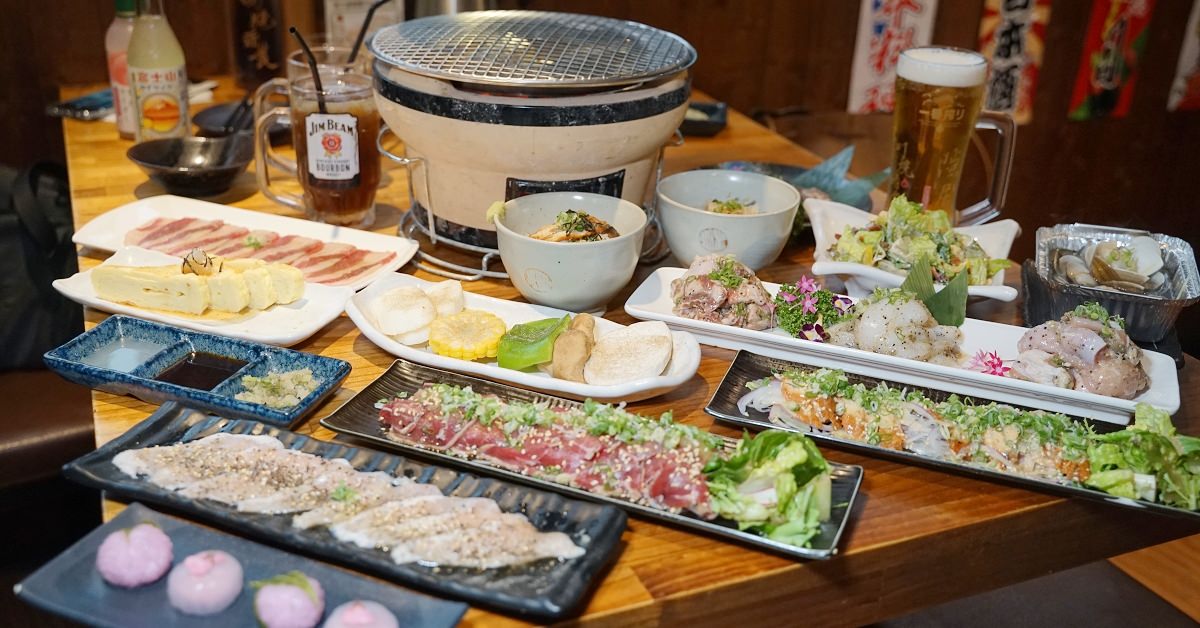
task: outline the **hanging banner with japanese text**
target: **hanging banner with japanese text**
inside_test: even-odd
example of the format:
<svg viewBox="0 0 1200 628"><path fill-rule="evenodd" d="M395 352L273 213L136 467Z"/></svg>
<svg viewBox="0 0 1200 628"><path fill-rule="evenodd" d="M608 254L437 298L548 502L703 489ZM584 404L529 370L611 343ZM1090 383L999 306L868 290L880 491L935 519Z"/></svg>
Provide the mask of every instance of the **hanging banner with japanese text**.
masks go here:
<svg viewBox="0 0 1200 628"><path fill-rule="evenodd" d="M928 45L931 41L938 0L861 0L857 35L851 71L850 90L847 110L851 113L889 112L893 109L895 70L898 56L901 51L910 47Z"/></svg>
<svg viewBox="0 0 1200 628"><path fill-rule="evenodd" d="M986 0L980 26L979 49L989 60L991 65L984 108L1010 114L1019 125L1031 121L1037 81L1043 58L1045 43L1045 32L1050 16L1050 0Z"/></svg>
<svg viewBox="0 0 1200 628"><path fill-rule="evenodd" d="M1154 0L1093 0L1093 5L1068 114L1071 120L1085 120L1103 117L1122 117L1127 114L1131 103L1140 59L1144 51L1148 37L1147 28L1154 6Z"/></svg>
<svg viewBox="0 0 1200 628"><path fill-rule="evenodd" d="M1170 90L1167 107L1169 111L1184 110L1200 110L1200 0L1195 0L1191 12L1180 53L1175 79Z"/></svg>

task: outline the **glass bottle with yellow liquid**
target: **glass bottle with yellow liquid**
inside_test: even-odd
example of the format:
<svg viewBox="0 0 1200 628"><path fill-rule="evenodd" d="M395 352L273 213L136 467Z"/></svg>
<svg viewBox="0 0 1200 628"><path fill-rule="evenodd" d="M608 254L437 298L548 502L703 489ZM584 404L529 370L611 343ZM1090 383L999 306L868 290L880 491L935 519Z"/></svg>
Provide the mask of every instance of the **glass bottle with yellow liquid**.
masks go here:
<svg viewBox="0 0 1200 628"><path fill-rule="evenodd" d="M136 138L138 142L159 138L182 137L189 134L186 67L183 51L163 12L161 0L140 0L140 8L130 40L127 55L129 79L133 88L138 120Z"/></svg>

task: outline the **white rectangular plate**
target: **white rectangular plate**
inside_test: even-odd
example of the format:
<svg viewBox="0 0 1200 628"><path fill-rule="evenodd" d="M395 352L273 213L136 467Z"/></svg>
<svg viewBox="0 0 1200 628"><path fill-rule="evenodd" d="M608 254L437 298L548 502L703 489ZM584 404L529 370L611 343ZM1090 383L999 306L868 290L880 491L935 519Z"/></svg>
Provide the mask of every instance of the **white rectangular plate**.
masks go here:
<svg viewBox="0 0 1200 628"><path fill-rule="evenodd" d="M841 275L846 277L847 291L854 297L860 297L870 293L876 287L898 287L906 279L904 275L895 274L876 267L859 263L833 261L828 251L835 241L836 236L850 227L865 227L875 215L844 204L818 199L806 199L804 209L812 226L815 242L815 261L811 271L816 275ZM1019 224L1010 219L982 225L954 229L976 240L991 258L1007 258L1014 240L1020 232ZM968 287L968 296L1010 301L1017 297L1017 290L1004 284L1004 273L997 273L988 285L973 285Z"/></svg>
<svg viewBox="0 0 1200 628"><path fill-rule="evenodd" d="M228 321L209 321L107 301L98 297L91 282L91 269L53 282L55 289L75 302L107 312L123 314L194 330L279 346L291 346L309 337L340 315L345 303L354 292L348 287L334 287L306 282L304 297L288 305L278 305L244 318ZM135 247L123 247L100 265L157 266L178 264L180 258L163 253Z"/></svg>
<svg viewBox="0 0 1200 628"><path fill-rule="evenodd" d="M210 220L217 220L253 230L258 229L273 231L281 235L293 235L307 237L327 242L338 242L377 252L393 252L397 254L391 261L346 287L357 291L381 276L392 273L408 262L418 249L417 243L410 239L320 223L307 220L236 208L219 204L171 195L160 195L139 200L113 209L98 216L76 231L73 241L77 244L101 251L113 252L125 246L124 239L128 232L156 218L179 218L192 217Z"/></svg>
<svg viewBox="0 0 1200 628"><path fill-rule="evenodd" d="M801 362L817 366L843 369L860 374L1073 415L1121 425L1128 424L1136 403L1145 402L1174 414L1180 407L1178 378L1174 362L1170 357L1156 352L1143 351L1143 365L1150 379L1151 387L1132 401L987 374L966 369L944 366L795 338L780 329L757 331L681 317L674 314L670 291L670 282L687 272L681 268L660 268L647 278L630 297L625 306L626 312L638 319L663 321L674 329L690 331L706 344L731 349L745 349L762 355ZM1002 359L1011 360L1017 357L1017 343L1027 328L967 318L963 326L963 354L970 357L980 350L997 352ZM774 295L780 284L764 283L765 290Z"/></svg>
<svg viewBox="0 0 1200 628"><path fill-rule="evenodd" d="M425 345L411 346L402 344L380 331L364 312L366 304L381 294L401 286L414 286L424 289L434 284L406 274L393 274L374 283L353 297L346 305L346 312L366 337L382 349L394 355L423 365L470 374L535 390L581 399L591 398L602 401L634 401L653 397L675 388L692 377L699 367L700 349L696 338L686 332L673 331L673 355L664 374L611 386L592 385L555 378L541 371L521 371L499 367L494 359L483 361L469 361L435 354ZM549 307L517 302L465 292L465 308L487 311L501 318L508 326L548 318L560 318L569 312ZM596 330L599 335L621 328L620 324L596 317Z"/></svg>

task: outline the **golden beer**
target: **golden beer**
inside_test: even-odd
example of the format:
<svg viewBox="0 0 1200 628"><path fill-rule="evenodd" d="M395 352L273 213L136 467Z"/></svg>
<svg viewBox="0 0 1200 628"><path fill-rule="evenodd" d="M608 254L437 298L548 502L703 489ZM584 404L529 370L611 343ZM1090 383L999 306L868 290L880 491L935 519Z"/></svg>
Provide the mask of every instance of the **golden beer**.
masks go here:
<svg viewBox="0 0 1200 628"><path fill-rule="evenodd" d="M967 150L984 98L987 60L978 53L953 48L928 47L903 50L898 61L893 119L893 173L891 196L906 195L910 200L922 202L928 210L945 210L952 219L956 219L956 197Z"/></svg>

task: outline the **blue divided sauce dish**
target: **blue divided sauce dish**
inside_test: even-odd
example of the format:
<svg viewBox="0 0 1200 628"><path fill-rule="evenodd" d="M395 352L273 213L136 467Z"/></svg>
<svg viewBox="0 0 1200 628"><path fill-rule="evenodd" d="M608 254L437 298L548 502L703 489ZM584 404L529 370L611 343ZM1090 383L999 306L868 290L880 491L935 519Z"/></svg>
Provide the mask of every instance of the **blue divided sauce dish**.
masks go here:
<svg viewBox="0 0 1200 628"><path fill-rule="evenodd" d="M112 316L97 326L43 356L48 367L72 382L116 394L130 395L152 403L177 402L227 417L256 420L277 426L290 426L306 415L337 389L352 368L345 361L247 341L233 339L124 316ZM318 382L318 387L293 407L279 408L237 400L234 395L243 391L242 377L246 375L262 376L270 372L284 372L309 368ZM177 377L183 362L197 362L201 368L194 368L191 379ZM171 381L185 381L192 385L182 385Z"/></svg>

